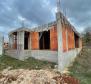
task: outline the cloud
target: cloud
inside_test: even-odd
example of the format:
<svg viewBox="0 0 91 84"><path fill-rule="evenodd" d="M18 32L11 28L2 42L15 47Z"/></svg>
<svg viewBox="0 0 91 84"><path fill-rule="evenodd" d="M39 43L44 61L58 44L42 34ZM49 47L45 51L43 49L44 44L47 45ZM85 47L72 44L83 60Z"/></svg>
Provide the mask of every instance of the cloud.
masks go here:
<svg viewBox="0 0 91 84"><path fill-rule="evenodd" d="M16 28L21 27L21 23L22 23L21 19L24 19L25 21L25 25L31 28L32 27L36 25L39 25L47 23L55 20L56 4L56 0L0 0L0 31L5 32L5 30L7 30L6 34L7 33L13 29ZM61 10L66 16L69 20L77 29L77 30L81 31L86 27L91 26L90 21L91 23L91 10L90 3L91 5L91 0L61 0L61 6L60 4Z"/></svg>
<svg viewBox="0 0 91 84"><path fill-rule="evenodd" d="M52 10L51 6L49 5L48 0L22 0L21 4L20 1L21 0L16 0L15 2L15 6L18 12L19 13L28 20L30 20L31 21L32 19L32 22L39 24L39 25L42 24L50 22L53 18L53 15L51 10Z"/></svg>
<svg viewBox="0 0 91 84"><path fill-rule="evenodd" d="M90 3L91 5L91 0L62 0L61 6L62 10L66 10L67 11L66 14L67 12L67 17L71 18L72 20L73 18L73 22L78 28L79 29L81 27L86 28L84 27L91 26L90 21L91 23L91 10ZM80 27L79 28L79 26L80 26Z"/></svg>

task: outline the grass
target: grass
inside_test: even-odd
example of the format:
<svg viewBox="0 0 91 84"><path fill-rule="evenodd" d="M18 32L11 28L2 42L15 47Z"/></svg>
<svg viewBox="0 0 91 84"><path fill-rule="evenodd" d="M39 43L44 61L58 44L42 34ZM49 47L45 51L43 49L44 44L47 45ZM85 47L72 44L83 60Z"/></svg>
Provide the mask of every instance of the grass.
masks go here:
<svg viewBox="0 0 91 84"><path fill-rule="evenodd" d="M91 84L91 49L85 48L84 48L78 56L73 64L73 66L69 67L70 75L75 77L80 80L80 84Z"/></svg>
<svg viewBox="0 0 91 84"><path fill-rule="evenodd" d="M89 72L82 72L82 73L77 71L77 69L73 68L71 68L70 71L70 75L80 80L80 84L91 84L91 73ZM75 66L77 66L77 65L78 64L74 65ZM78 66L79 67L79 64ZM82 69L81 68L81 70L82 70Z"/></svg>
<svg viewBox="0 0 91 84"><path fill-rule="evenodd" d="M34 69L41 69L50 68L54 68L55 63L52 63L50 62L37 60L33 58L30 58L24 61L21 61L7 56L4 55L0 57L0 71L9 67L11 67L13 69L31 69L29 70Z"/></svg>

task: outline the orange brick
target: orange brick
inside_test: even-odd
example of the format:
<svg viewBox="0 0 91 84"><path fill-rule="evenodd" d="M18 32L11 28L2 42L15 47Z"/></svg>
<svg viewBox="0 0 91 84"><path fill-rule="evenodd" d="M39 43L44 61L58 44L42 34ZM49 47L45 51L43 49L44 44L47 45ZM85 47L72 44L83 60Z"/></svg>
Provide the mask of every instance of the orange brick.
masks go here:
<svg viewBox="0 0 91 84"><path fill-rule="evenodd" d="M67 30L66 25L63 24L62 27L62 38L63 42L62 40L63 44L63 51L67 51L66 38L66 28Z"/></svg>
<svg viewBox="0 0 91 84"><path fill-rule="evenodd" d="M52 29L50 31L50 46L51 50L58 50L58 45L57 32L57 27L56 26L52 26Z"/></svg>
<svg viewBox="0 0 91 84"><path fill-rule="evenodd" d="M35 50L39 49L39 33L37 32L31 32L31 44L32 50Z"/></svg>

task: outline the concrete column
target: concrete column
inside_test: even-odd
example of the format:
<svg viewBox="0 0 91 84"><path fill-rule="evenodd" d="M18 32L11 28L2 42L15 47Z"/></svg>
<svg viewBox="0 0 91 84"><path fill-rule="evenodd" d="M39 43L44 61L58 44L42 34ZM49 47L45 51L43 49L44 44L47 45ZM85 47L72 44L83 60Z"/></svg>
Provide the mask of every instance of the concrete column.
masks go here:
<svg viewBox="0 0 91 84"><path fill-rule="evenodd" d="M9 49L11 49L11 35L9 35Z"/></svg>
<svg viewBox="0 0 91 84"><path fill-rule="evenodd" d="M20 50L24 50L24 31L21 31L17 32L17 49Z"/></svg>
<svg viewBox="0 0 91 84"><path fill-rule="evenodd" d="M62 36L62 26L61 21L62 19L61 18L62 16L60 12L56 13L57 24L57 28L58 40L58 71L60 71L60 73L63 69L62 59L63 49Z"/></svg>
<svg viewBox="0 0 91 84"><path fill-rule="evenodd" d="M11 50L13 47L13 38L14 40L13 35L12 33L10 36L9 34L9 46Z"/></svg>
<svg viewBox="0 0 91 84"><path fill-rule="evenodd" d="M19 50L19 33L17 31L17 50Z"/></svg>

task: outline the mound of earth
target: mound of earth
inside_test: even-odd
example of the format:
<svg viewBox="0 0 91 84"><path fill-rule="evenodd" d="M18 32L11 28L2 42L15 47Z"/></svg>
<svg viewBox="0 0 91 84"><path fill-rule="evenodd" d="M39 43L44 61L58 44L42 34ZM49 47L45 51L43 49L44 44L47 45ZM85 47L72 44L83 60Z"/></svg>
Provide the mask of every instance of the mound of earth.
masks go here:
<svg viewBox="0 0 91 84"><path fill-rule="evenodd" d="M28 70L20 69L18 70L5 70L0 73L0 84L79 84L79 81L76 79L72 77L64 75L60 76L61 75L55 72L56 71L48 70Z"/></svg>

